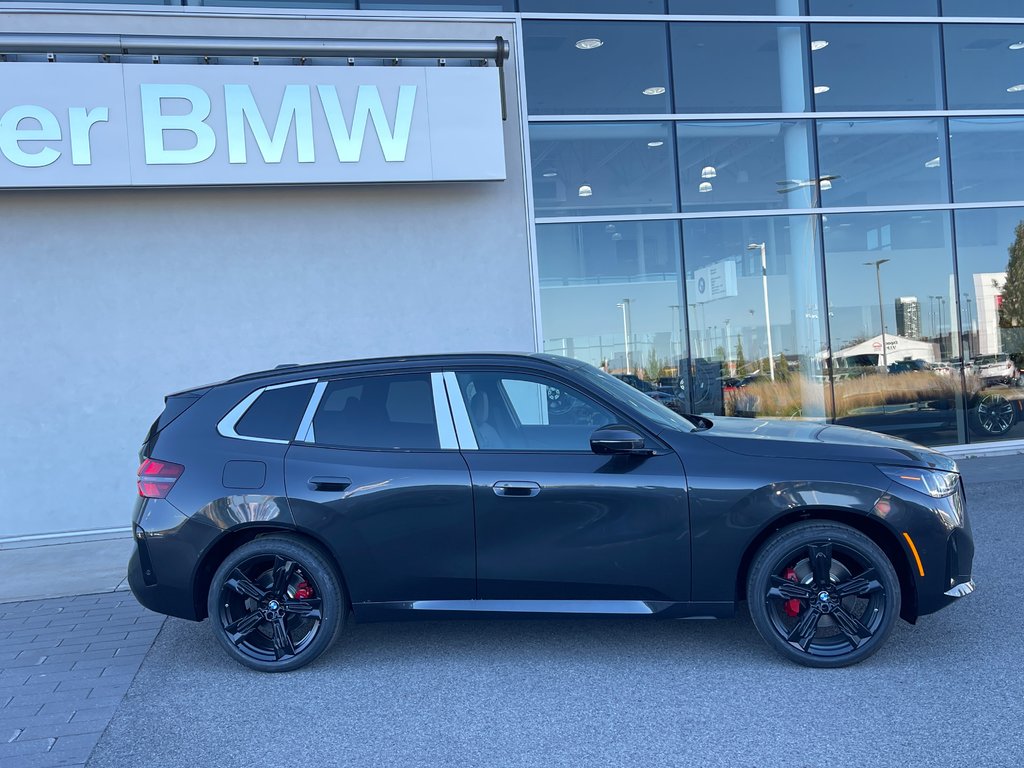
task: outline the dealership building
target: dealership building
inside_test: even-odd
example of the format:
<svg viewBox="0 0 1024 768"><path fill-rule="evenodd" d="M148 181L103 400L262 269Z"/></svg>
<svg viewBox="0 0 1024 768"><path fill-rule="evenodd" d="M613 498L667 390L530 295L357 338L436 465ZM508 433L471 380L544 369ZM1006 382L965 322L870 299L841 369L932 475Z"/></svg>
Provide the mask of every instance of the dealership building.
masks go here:
<svg viewBox="0 0 1024 768"><path fill-rule="evenodd" d="M600 365L676 407L703 414L794 418L858 426L961 452L1024 448L1024 5L1018 0L221 0L152 1L140 4L0 2L0 269L7 298L0 306L3 367L0 547L127 535L140 442L169 392L287 363L452 351L549 351Z"/></svg>

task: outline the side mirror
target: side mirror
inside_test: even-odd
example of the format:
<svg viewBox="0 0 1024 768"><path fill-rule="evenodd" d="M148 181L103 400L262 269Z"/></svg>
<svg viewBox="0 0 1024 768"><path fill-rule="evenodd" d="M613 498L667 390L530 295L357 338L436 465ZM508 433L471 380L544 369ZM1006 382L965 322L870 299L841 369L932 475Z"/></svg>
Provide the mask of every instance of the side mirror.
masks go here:
<svg viewBox="0 0 1024 768"><path fill-rule="evenodd" d="M596 454L608 455L613 454L648 454L652 452L645 448L645 442L642 436L629 427L621 425L608 425L598 429L591 435L590 442L592 451Z"/></svg>

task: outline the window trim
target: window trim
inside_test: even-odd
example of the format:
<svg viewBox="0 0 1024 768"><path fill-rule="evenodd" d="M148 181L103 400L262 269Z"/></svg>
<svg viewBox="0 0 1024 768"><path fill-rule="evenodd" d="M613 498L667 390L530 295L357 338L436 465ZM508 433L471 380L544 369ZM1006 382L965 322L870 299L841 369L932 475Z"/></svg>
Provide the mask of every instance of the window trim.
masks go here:
<svg viewBox="0 0 1024 768"><path fill-rule="evenodd" d="M237 424L249 409L259 398L263 393L267 391L311 384L315 384L317 379L306 379L295 381L261 387L250 393L233 407L217 424L217 431L221 436L232 439L275 444L288 444L292 441L287 439L265 438L238 434L236 430Z"/></svg>
<svg viewBox="0 0 1024 768"><path fill-rule="evenodd" d="M313 419L328 384L327 380L319 380L316 385L302 417L294 439L297 442L302 442L315 443L315 437L313 425Z"/></svg>

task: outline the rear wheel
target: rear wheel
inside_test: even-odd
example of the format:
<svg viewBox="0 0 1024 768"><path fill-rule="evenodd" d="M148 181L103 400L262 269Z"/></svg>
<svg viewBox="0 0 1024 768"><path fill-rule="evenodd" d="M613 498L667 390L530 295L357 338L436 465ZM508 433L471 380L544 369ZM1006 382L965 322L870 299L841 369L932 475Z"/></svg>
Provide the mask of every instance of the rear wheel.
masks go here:
<svg viewBox="0 0 1024 768"><path fill-rule="evenodd" d="M811 667L839 667L854 664L870 656L884 643L900 612L901 596L897 574L885 553L864 534L839 523L807 521L784 529L768 540L755 557L748 576L747 598L751 616L758 631L771 647L788 659Z"/></svg>
<svg viewBox="0 0 1024 768"><path fill-rule="evenodd" d="M341 583L333 567L319 549L296 537L276 535L256 539L238 548L225 559L213 577L208 598L208 611L218 639L230 656L244 665L262 671L277 672L294 670L316 659L332 644L342 627L346 604Z"/></svg>

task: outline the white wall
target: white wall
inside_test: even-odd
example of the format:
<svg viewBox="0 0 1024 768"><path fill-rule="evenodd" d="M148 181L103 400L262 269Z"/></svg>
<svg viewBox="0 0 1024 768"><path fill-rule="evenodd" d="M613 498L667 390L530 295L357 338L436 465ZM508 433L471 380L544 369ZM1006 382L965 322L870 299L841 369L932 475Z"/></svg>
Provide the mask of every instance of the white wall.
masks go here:
<svg viewBox="0 0 1024 768"><path fill-rule="evenodd" d="M1 367L6 375L0 405L0 537L124 526L130 521L138 447L168 392L279 364L394 354L478 350L535 350L536 333L516 70L508 66L509 121L504 125L508 181L437 185L102 191L37 191L0 194ZM515 33L510 23L418 24L423 37L486 39ZM263 20L259 25L239 24L233 34L314 34L310 20ZM333 20L329 36L398 36L394 24L351 26ZM103 31L155 31L158 17L106 16ZM182 35L209 33L209 19L168 19ZM68 23L63 17L38 16L37 30ZM21 16L14 27L29 27Z"/></svg>

